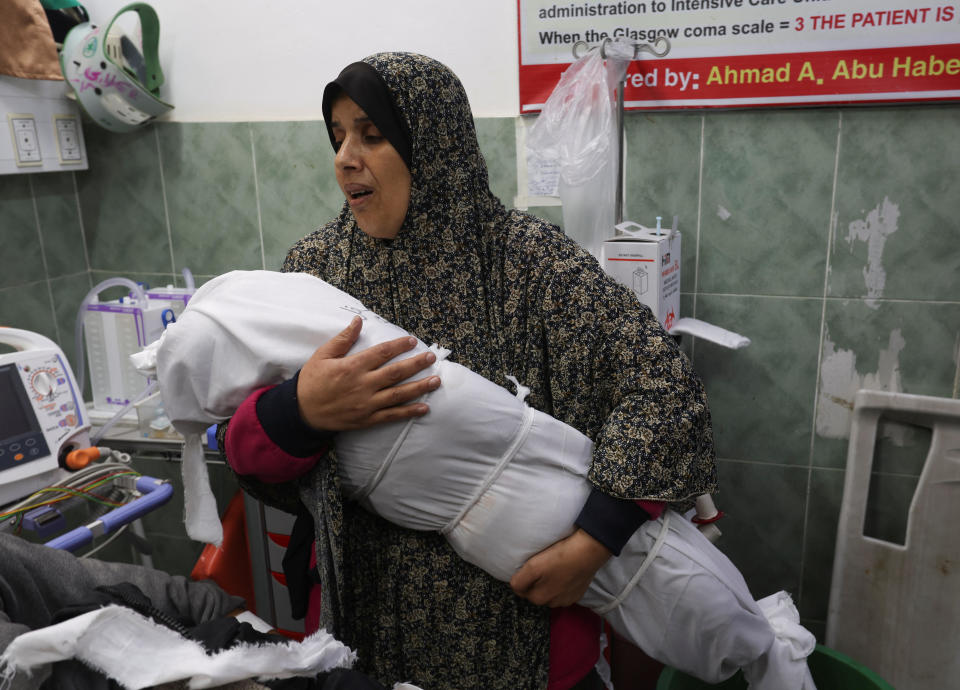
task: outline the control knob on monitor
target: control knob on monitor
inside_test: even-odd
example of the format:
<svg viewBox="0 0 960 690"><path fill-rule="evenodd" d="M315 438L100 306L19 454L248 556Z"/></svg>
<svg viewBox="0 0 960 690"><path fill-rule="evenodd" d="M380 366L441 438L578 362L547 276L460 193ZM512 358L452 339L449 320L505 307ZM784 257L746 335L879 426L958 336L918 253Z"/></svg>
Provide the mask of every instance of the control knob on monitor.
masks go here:
<svg viewBox="0 0 960 690"><path fill-rule="evenodd" d="M56 387L56 378L47 370L38 370L32 376L30 382L33 389L40 398L44 398L51 397Z"/></svg>

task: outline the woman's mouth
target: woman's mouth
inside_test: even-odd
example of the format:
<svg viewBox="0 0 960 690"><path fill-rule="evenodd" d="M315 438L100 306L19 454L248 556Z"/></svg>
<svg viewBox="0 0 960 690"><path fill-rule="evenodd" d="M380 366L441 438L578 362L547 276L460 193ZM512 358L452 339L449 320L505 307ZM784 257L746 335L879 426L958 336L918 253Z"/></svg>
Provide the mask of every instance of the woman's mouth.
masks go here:
<svg viewBox="0 0 960 690"><path fill-rule="evenodd" d="M343 185L343 193L347 196L347 201L351 207L356 207L364 204L366 199L373 193L373 189L363 184L358 184L355 182Z"/></svg>
<svg viewBox="0 0 960 690"><path fill-rule="evenodd" d="M344 187L344 191L348 202L351 208L358 210L368 203L368 198L372 195L374 190L362 185L352 184Z"/></svg>

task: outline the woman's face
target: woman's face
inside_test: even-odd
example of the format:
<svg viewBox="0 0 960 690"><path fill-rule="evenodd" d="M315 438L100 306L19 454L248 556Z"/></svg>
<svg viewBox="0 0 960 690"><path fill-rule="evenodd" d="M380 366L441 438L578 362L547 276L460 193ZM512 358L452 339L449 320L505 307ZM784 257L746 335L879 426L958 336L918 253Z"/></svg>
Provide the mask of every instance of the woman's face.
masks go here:
<svg viewBox="0 0 960 690"><path fill-rule="evenodd" d="M396 237L405 219L410 197L411 175L403 159L359 106L344 93L335 101L331 109L331 126L336 148L335 167L337 181L349 204L361 230L374 238L391 239Z"/></svg>

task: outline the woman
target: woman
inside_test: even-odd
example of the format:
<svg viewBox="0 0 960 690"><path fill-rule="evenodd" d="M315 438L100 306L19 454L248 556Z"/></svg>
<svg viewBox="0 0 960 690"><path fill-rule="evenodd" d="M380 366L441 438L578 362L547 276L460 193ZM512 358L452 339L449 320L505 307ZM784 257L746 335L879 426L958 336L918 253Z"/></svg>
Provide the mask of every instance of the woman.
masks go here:
<svg viewBox="0 0 960 690"><path fill-rule="evenodd" d="M632 293L609 279L591 256L547 222L505 208L491 193L464 89L448 68L424 56L380 53L347 67L324 91L324 119L336 153L336 175L347 201L339 217L297 243L288 254L283 270L312 273L359 299L370 309L425 341L451 350L449 357L505 388L511 373L531 389L526 402L580 430L596 443L590 477L594 490L580 515L578 531L534 557L506 585L457 558L441 535L400 529L342 500L336 480L336 432L428 413L418 396L443 384L432 377L393 387L431 364L430 353L381 367L414 344L402 339L344 358L359 333L359 321L317 351L293 380L255 393L241 406L223 434L227 458L251 492L294 513L301 502L314 520L323 598L322 625L359 652L358 666L385 682L402 678L427 688L545 688L596 687L597 621L581 609L565 607L579 598L596 571L661 503L682 505L716 486L712 434L704 393L686 358Z"/></svg>

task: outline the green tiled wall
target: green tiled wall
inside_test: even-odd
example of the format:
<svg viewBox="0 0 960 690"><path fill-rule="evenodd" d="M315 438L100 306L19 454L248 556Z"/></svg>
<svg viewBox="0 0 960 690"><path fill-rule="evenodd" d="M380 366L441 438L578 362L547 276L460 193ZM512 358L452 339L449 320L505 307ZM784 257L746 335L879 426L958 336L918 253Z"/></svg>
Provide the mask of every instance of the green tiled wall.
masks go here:
<svg viewBox="0 0 960 690"><path fill-rule="evenodd" d="M757 597L785 587L794 594L806 624L823 635L847 447L843 413L858 385L959 398L960 288L960 106L921 106L627 114L626 219L649 223L655 215L678 215L683 236L682 315L700 318L747 335L753 344L735 352L696 339L681 342L706 384L714 420L720 468L719 505L726 513L720 545L743 571ZM114 135L86 126L90 171L0 177L0 323L39 331L59 341L71 358L75 312L86 290L105 278L122 275L155 285L181 281L181 269L189 267L199 282L231 268L279 268L288 245L337 213L342 202L331 170L332 154L321 121L205 124L162 123L130 135ZM924 434L899 433L886 440L873 482L880 500L871 519L879 533L896 534L922 463ZM517 193L515 119L478 119L477 127L494 191L509 205ZM200 550L183 536L179 505L170 505L146 521L158 566L184 573ZM227 470L211 471L222 508L235 487ZM830 358L840 352L852 362L842 381L831 378ZM143 458L141 471L177 478L177 469ZM531 210L560 223L559 207Z"/></svg>
<svg viewBox="0 0 960 690"><path fill-rule="evenodd" d="M683 237L682 316L694 316L749 336L753 344L735 352L701 341L683 342L707 388L715 427L720 470L719 506L727 513L721 545L743 572L756 596L784 587L794 594L805 622L821 637L824 631L847 448L846 425L855 390L860 387L960 398L960 196L955 189L960 169L960 107L923 106L640 114L628 115L626 128L628 159L625 218L650 223L654 216L679 214ZM877 454L871 492L877 494L867 528L886 539L900 535L930 437L881 432L880 445L912 459L897 463ZM831 379L830 354L844 352L852 363L848 382Z"/></svg>

